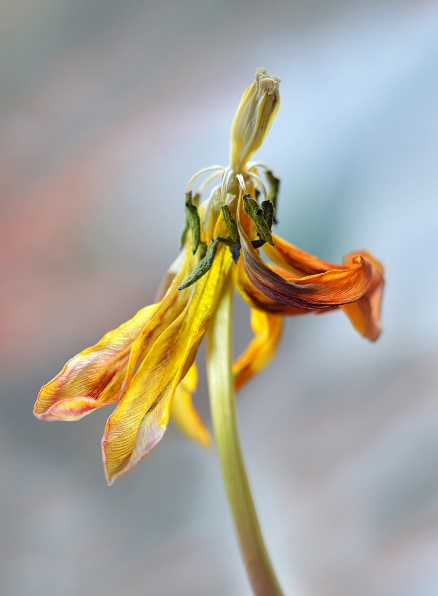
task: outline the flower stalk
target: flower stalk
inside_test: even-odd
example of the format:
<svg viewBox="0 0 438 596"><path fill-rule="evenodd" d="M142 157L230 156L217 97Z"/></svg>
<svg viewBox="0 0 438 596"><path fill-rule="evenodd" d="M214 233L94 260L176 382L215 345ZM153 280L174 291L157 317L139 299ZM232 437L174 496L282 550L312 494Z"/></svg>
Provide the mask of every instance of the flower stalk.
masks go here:
<svg viewBox="0 0 438 596"><path fill-rule="evenodd" d="M281 596L282 592L273 569L263 540L246 473L239 440L235 404L234 381L232 370L232 324L233 290L231 276L229 275L223 290L207 336L207 367L212 423L227 496L246 569L254 593L258 596Z"/></svg>

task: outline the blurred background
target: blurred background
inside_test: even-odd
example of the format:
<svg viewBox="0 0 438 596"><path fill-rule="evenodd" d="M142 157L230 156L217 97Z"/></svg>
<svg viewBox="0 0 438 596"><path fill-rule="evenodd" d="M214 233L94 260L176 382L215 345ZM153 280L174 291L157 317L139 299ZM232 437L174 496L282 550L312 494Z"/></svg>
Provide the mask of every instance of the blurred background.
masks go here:
<svg viewBox="0 0 438 596"><path fill-rule="evenodd" d="M438 594L438 336L437 332L438 184L438 3L433 1L199 0L156 2L133 0L3 0L0 27L0 123L1 247L0 592L8 596L250 595L228 514L215 451L204 451L170 427L160 446L134 470L108 489L102 471L100 440L110 408L75 423L42 423L31 415L38 389L59 371L65 361L152 301L159 281L178 250L186 182L199 168L228 161L228 131L241 94L259 66L282 78L282 106L266 143L256 157L270 165L282 181L278 233L302 248L334 263L351 250L367 248L387 266L383 335L375 345L357 336L341 312L289 320L277 360L239 394L238 409L243 447L265 537L286 594L320 596L432 596ZM247 310L237 301L236 352L249 336ZM196 403L208 420L207 385L202 377Z"/></svg>

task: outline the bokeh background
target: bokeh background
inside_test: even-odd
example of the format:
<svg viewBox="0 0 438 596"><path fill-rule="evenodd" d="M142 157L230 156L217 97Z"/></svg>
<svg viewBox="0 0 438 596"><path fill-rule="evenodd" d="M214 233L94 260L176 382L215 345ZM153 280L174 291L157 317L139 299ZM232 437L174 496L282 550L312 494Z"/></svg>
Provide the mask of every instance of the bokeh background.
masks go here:
<svg viewBox="0 0 438 596"><path fill-rule="evenodd" d="M243 446L264 533L286 594L321 596L432 596L438 594L438 336L437 332L438 184L438 3L433 1L199 0L153 2L136 0L3 0L0 24L0 125L1 243L0 592L6 596L245 595L250 593L236 546L214 450L204 451L170 428L160 446L132 472L107 488L100 459L100 441L108 411L100 411L76 423L41 423L31 415L38 388L57 373L66 360L151 301L164 271L177 254L186 181L200 167L227 162L229 127L242 92L260 65L282 78L282 106L266 144L258 154L282 179L279 232L298 246L334 262L353 249L368 248L387 265L387 289L384 302L384 333L376 345L359 338L341 312L289 320L280 352L274 364L240 393L238 407ZM237 301L236 351L249 336L247 310ZM202 379L197 403L208 420L206 381Z"/></svg>

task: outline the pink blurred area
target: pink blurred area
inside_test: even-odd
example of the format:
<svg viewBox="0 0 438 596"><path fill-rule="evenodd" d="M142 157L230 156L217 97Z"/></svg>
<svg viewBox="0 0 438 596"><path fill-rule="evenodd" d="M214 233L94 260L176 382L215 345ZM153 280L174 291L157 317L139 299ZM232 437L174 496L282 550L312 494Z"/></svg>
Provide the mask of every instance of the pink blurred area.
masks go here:
<svg viewBox="0 0 438 596"><path fill-rule="evenodd" d="M438 146L437 5L425 2L261 1L114 2L75 0L5 1L0 22L0 359L2 414L0 418L1 522L0 592L12 596L141 595L249 595L224 497L214 450L206 453L170 428L160 446L135 470L109 488L105 485L100 458L100 439L108 412L100 412L75 424L41 423L31 416L38 388L58 372L66 360L153 300L162 275L178 253L186 182L199 168L228 161L228 131L239 97L259 66L282 78L282 107L259 157L282 179L279 233L304 249L334 262L353 249L368 248L385 263L388 281L384 304L384 336L373 346L356 335L340 312L289 320L280 353L273 365L240 394L238 406L243 445L263 529L286 594L325 596L429 596L438 593L438 437L436 276L431 265L438 258L437 155ZM247 310L237 301L236 350L249 338ZM204 418L209 417L204 377L196 399Z"/></svg>

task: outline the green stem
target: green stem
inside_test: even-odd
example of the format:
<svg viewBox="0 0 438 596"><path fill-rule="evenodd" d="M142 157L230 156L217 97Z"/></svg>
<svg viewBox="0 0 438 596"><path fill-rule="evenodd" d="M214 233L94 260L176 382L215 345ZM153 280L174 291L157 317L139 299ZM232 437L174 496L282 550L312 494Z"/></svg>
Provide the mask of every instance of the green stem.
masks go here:
<svg viewBox="0 0 438 596"><path fill-rule="evenodd" d="M232 314L233 290L230 275L224 288L217 310L209 329L207 353L207 368L212 420L227 496L237 533L241 551L252 588L256 596L281 596L282 592L276 578L264 544L252 498L241 452L238 434L235 405L234 382L232 371Z"/></svg>

